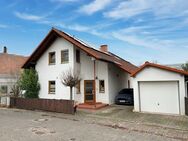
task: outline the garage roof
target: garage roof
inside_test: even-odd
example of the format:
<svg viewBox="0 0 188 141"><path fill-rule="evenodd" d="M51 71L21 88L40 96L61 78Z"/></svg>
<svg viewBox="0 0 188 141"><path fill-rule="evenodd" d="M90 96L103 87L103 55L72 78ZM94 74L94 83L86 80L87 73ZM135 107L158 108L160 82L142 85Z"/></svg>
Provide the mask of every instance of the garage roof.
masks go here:
<svg viewBox="0 0 188 141"><path fill-rule="evenodd" d="M23 66L23 68L29 68L30 66L35 64L36 62L48 48L58 37L63 38L71 43L91 56L99 60L109 62L114 64L125 71L131 74L133 72L139 68L129 62L119 57L112 53L108 52L103 52L95 49L89 46L78 39L75 38L64 32L54 28L52 28L52 29L32 54L30 57Z"/></svg>
<svg viewBox="0 0 188 141"><path fill-rule="evenodd" d="M188 72L186 71L181 70L169 67L157 64L148 62L144 62L146 63L144 64L140 67L134 72L130 75L133 77L134 77L140 72L147 67L153 67L165 70L177 73L179 73L184 75L188 75Z"/></svg>

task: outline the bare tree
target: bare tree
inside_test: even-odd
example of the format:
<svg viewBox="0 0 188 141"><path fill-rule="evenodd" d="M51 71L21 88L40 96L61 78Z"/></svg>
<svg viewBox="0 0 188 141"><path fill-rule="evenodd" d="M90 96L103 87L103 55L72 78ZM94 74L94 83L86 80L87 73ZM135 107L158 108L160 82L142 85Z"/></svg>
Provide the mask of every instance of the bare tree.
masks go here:
<svg viewBox="0 0 188 141"><path fill-rule="evenodd" d="M12 96L15 97L19 97L21 93L21 90L19 84L20 76L21 72L19 71L15 71L17 72L12 72L11 74L11 78L12 81L11 84L12 82L11 87Z"/></svg>
<svg viewBox="0 0 188 141"><path fill-rule="evenodd" d="M73 87L75 87L79 82L81 80L78 74L76 73L71 69L67 70L69 71L62 72L61 77L60 76L61 81L64 86L70 87L70 100L73 100L73 95L72 91Z"/></svg>
<svg viewBox="0 0 188 141"><path fill-rule="evenodd" d="M182 66L181 66L184 71L188 71L188 62L184 63L186 64L182 64Z"/></svg>

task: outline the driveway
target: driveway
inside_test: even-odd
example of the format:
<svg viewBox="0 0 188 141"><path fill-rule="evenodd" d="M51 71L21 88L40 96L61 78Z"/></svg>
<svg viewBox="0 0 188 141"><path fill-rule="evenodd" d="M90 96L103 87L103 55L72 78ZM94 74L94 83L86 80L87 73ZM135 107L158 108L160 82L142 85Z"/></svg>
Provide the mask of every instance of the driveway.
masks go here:
<svg viewBox="0 0 188 141"><path fill-rule="evenodd" d="M157 141L186 141L186 137L182 134L181 138L180 136L172 137L174 136L165 136L161 134L142 131L138 129L136 130L137 123L129 123L124 121L111 119L112 120L106 119L104 115L100 115L100 112L104 112L103 110L91 113L80 111L75 115L67 115L58 113L54 113L35 111L30 111L14 109L0 109L0 140L7 141L52 141L50 140L57 141L144 141L152 141L150 140ZM127 127L122 125L119 123L123 123L127 125ZM180 132L173 132L173 134L177 134ZM153 128L156 126L150 126ZM109 110L108 108L104 110Z"/></svg>
<svg viewBox="0 0 188 141"><path fill-rule="evenodd" d="M165 127L178 129L183 130L188 130L188 117L186 116L182 116L164 115L155 114L139 113L133 112L133 106L126 106L116 105L112 105L100 110L90 113L88 116L108 118L110 119L117 120L125 121L130 122L142 124L153 125Z"/></svg>

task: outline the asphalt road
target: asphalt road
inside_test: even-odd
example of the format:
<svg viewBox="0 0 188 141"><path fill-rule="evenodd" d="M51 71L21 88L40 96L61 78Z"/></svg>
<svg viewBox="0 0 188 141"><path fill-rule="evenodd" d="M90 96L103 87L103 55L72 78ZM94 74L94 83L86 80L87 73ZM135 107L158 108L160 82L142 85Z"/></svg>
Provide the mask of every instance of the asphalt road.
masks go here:
<svg viewBox="0 0 188 141"><path fill-rule="evenodd" d="M24 111L20 110L10 109L0 109L0 141L175 141L175 139L143 133L136 132L132 132L121 129L114 129L114 128L102 125L98 125L75 120L59 118L51 116L45 116L45 112Z"/></svg>

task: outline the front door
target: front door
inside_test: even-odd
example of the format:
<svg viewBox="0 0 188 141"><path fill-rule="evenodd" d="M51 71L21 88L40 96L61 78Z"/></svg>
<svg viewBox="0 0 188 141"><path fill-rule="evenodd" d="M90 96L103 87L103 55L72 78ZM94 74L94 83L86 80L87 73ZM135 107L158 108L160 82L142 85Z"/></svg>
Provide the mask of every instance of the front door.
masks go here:
<svg viewBox="0 0 188 141"><path fill-rule="evenodd" d="M85 94L84 98L84 102L86 103L90 103L90 104L94 103L94 98L95 100L94 93L94 80L85 80L84 83L84 96Z"/></svg>

